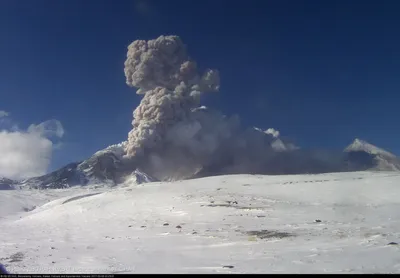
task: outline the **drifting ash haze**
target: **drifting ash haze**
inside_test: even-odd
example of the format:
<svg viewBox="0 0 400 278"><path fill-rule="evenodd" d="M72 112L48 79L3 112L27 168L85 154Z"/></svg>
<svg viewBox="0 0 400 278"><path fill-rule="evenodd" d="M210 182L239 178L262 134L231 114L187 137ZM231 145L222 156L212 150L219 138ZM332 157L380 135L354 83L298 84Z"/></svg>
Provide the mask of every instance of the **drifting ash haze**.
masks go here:
<svg viewBox="0 0 400 278"><path fill-rule="evenodd" d="M381 171L400 171L400 160L395 156L366 142L357 139L342 152L319 150L305 150L282 138L279 131L272 128L264 130L254 127L245 128L240 126L240 120L238 116L227 117L217 110L201 106L201 96L206 93L217 93L220 86L219 71L209 69L199 73L196 62L188 56L186 47L178 36L161 36L153 41L136 40L128 48L125 70L126 82L129 86L134 87L142 98L140 103L133 113L132 129L129 133L127 141L109 147L96 153L85 161L71 163L60 169L49 174L20 181L4 179L0 184L0 189L30 188L51 189L94 184L114 186L128 180L134 179L139 183L158 180L163 181L170 181L229 174L304 174L368 170ZM62 135L63 131L59 130L57 134Z"/></svg>
<svg viewBox="0 0 400 278"><path fill-rule="evenodd" d="M203 73L199 72L195 61L188 56L186 47L178 36L161 36L153 41L136 40L129 46L125 66L126 81L128 85L137 88L137 93L143 96L140 105L134 110L133 128L129 135L125 146L127 159L135 166L129 168L138 168L160 180L178 180L189 178L215 175L245 173L272 174L319 173L375 169L384 170L399 170L399 159L386 156L376 167L377 154L368 152L366 156L349 152L342 153L322 151L308 151L302 150L279 137L279 131L270 128L265 131L257 128L242 128L238 116L227 117L218 111L199 106L202 93L218 92L220 83L218 70L207 70ZM353 150L358 153L360 149Z"/></svg>
<svg viewBox="0 0 400 278"><path fill-rule="evenodd" d="M134 41L128 48L127 59L125 63L125 72L127 84L138 89L137 93L143 96L140 105L134 110L133 129L129 134L126 146L126 157L132 160L135 165L160 180L174 180L192 177L206 168L211 168L220 172L231 173L245 173L262 172L266 161L273 151L271 144L274 139L279 136L279 132L269 129L265 132L254 129L242 130L237 116L228 118L218 111L199 106L202 94L217 92L219 88L219 74L217 70L207 70L203 73L199 73L196 62L189 57L185 46L178 36L161 36L157 39L148 41L140 40Z"/></svg>
<svg viewBox="0 0 400 278"><path fill-rule="evenodd" d="M133 112L133 128L129 133L127 141L109 147L96 153L85 161L71 163L60 169L49 174L20 181L5 181L0 184L0 189L27 188L60 188L101 183L113 186L134 178L139 182L154 180L169 181L228 174L304 174L368 170L381 171L400 171L400 160L395 156L366 142L357 139L343 151L305 150L298 147L281 137L279 131L272 128L264 130L253 127L241 128L239 116L227 117L220 112L200 105L201 96L205 93L217 93L220 83L218 70L207 69L201 74L195 61L189 57L186 47L178 36L161 36L151 41L136 40L129 46L125 66L126 84L137 89L137 93L142 97L140 104ZM57 134L63 135L61 129Z"/></svg>
<svg viewBox="0 0 400 278"><path fill-rule="evenodd" d="M394 155L358 139L342 152L310 151L303 150L282 139L275 129L242 128L238 117L225 117L219 111L200 106L201 94L219 91L219 71L210 70L200 73L195 62L189 57L181 40L175 36L162 36L153 41L134 41L129 47L125 68L126 80L143 98L134 112L133 128L126 142L110 146L84 161L73 163L46 175L19 181L0 178L0 260L11 273L92 273L116 274L121 273L400 273L399 248L400 210L398 198L400 174L395 172L376 173L366 172L287 176L235 175L222 175L231 173L264 174L313 173L370 170L400 170L400 161ZM222 176L197 179L192 178L213 175Z"/></svg>

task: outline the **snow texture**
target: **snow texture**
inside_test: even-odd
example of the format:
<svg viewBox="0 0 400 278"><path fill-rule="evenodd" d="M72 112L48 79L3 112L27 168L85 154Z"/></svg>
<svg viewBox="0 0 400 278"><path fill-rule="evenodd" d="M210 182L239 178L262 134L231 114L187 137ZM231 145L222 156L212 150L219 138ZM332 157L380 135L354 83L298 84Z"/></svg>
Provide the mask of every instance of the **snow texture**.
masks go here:
<svg viewBox="0 0 400 278"><path fill-rule="evenodd" d="M377 173L355 172L311 175L273 176L251 175L239 175L212 177L174 182L156 182L139 185L124 184L114 189L101 188L88 190L84 188L49 190L9 190L0 192L0 260L10 273L101 273L105 274L128 273L400 273L400 254L399 250L400 230L399 173L387 172Z"/></svg>

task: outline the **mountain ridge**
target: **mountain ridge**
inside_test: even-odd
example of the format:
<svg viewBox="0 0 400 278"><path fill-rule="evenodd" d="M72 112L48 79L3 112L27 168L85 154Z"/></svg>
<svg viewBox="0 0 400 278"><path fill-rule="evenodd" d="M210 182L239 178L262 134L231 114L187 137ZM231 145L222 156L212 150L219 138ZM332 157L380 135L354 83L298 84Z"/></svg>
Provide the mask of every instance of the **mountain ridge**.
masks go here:
<svg viewBox="0 0 400 278"><path fill-rule="evenodd" d="M387 151L369 143L366 141L357 138L353 141L354 142L344 149L345 152L354 151L363 151L367 152L371 154L379 154L394 158L396 157L395 155Z"/></svg>
<svg viewBox="0 0 400 278"><path fill-rule="evenodd" d="M374 163L376 165L369 170L382 171L400 171L400 158L393 154L383 149L369 143L363 140L356 138L349 146L345 148L344 152L349 153L365 153L373 157Z"/></svg>
<svg viewBox="0 0 400 278"><path fill-rule="evenodd" d="M229 163L217 161L217 164L206 165L189 178L195 178L226 174L276 174L280 175L291 174L313 174L335 172L366 171L400 171L400 159L391 153L375 146L363 140L357 138L341 152L310 151L304 150L282 140L278 136L269 134L256 128L254 130L261 132L267 136L272 149L275 151L271 157L266 158L264 168L256 170L236 169L229 169ZM5 178L0 178L0 190L6 190L27 188L34 189L58 189L76 186L86 186L100 183L104 186L115 186L129 179L137 184L150 182L159 180L150 174L138 169L137 165L131 164L124 159L125 141L98 151L84 161L70 163L53 172L37 177L28 178L22 181L15 181Z"/></svg>

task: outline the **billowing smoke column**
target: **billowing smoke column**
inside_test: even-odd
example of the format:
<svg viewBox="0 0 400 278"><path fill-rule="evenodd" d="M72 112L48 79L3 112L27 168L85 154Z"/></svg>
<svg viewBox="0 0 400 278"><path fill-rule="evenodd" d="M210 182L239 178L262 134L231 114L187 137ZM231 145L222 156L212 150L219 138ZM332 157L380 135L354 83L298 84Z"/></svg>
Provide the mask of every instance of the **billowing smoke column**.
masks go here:
<svg viewBox="0 0 400 278"><path fill-rule="evenodd" d="M129 46L125 68L126 81L129 86L138 88L137 94L144 94L144 98L134 112L133 129L129 134L127 152L130 157L140 154L146 149L153 149L161 147L166 138L169 129L178 123L187 120L192 108L198 106L200 93L219 90L219 76L218 71L208 70L201 76L197 72L196 62L190 60L186 52L185 46L178 36L161 36L157 39L148 41L140 40L135 41Z"/></svg>
<svg viewBox="0 0 400 278"><path fill-rule="evenodd" d="M204 107L199 107L201 94L209 92L217 92L219 88L219 74L217 70L206 70L202 75L198 71L196 62L189 58L184 44L178 36L161 36L154 40L135 40L128 48L127 58L125 62L125 74L127 84L138 89L137 94L144 95L139 106L133 111L133 128L129 133L126 148L126 157L132 160L140 169L156 178L163 180L171 180L192 177L201 172L206 175L221 171L234 173L247 172L262 172L266 165L271 150L271 140L280 134L276 132L260 132L254 129L241 130L238 117L227 118L217 111L211 110Z"/></svg>

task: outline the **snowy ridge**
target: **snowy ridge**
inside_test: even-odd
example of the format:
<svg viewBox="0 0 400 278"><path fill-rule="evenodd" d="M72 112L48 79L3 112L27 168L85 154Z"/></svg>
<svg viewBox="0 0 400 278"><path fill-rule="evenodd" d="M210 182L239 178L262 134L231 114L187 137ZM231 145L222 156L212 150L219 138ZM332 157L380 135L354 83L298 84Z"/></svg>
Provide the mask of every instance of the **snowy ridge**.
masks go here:
<svg viewBox="0 0 400 278"><path fill-rule="evenodd" d="M393 158L397 157L395 155L390 153L367 142L359 139L355 139L352 144L347 147L344 151L346 152L357 151L361 151L366 152L370 154L377 155L382 155L388 157Z"/></svg>
<svg viewBox="0 0 400 278"><path fill-rule="evenodd" d="M291 151L299 149L298 147L291 143L281 137L280 138L280 133L279 131L274 129L275 128L269 128L265 130L263 130L257 127L253 127L253 129L267 136L271 142L270 141L271 148L275 151L280 152L287 151Z"/></svg>
<svg viewBox="0 0 400 278"><path fill-rule="evenodd" d="M145 173L137 169L136 169L133 174L133 175L135 178L137 184L148 183L158 181L155 178L151 177Z"/></svg>
<svg viewBox="0 0 400 278"><path fill-rule="evenodd" d="M376 147L364 141L357 139L342 152L331 152L307 150L300 149L289 141L280 137L278 132L274 129L262 130L258 128L253 128L248 131L263 135L258 138L271 145L273 152L265 158L265 165L255 170L251 169L229 169L229 152L222 156L228 161L217 161L213 164L200 167L193 175L182 175L177 168L174 174L167 177L164 181L180 180L184 178L193 178L217 175L250 173L267 174L294 174L340 172L353 171L400 171L400 160L392 154L382 149ZM156 181L154 173L136 169L137 167L124 158L126 141L108 147L97 152L85 161L69 164L51 173L38 177L31 178L20 182L8 180L0 183L0 189L30 188L43 189L57 189L78 186L99 185L111 187L122 183L126 180L139 184Z"/></svg>
<svg viewBox="0 0 400 278"><path fill-rule="evenodd" d="M0 196L0 228L0 256L8 271L15 274L32 273L100 273L105 274L128 273L400 273L399 233L400 228L399 173L373 173L363 172L283 176L241 175L212 177L168 183L158 182L142 186L130 186L88 191L82 188L38 191L5 191ZM5 215L2 206L10 208Z"/></svg>
<svg viewBox="0 0 400 278"><path fill-rule="evenodd" d="M118 144L111 145L107 147L104 149L100 150L93 154L93 156L100 156L106 153L112 153L119 159L120 159L124 156L125 152L125 147L127 143L126 141L125 141Z"/></svg>
<svg viewBox="0 0 400 278"><path fill-rule="evenodd" d="M16 182L10 179L2 177L0 177L0 190L11 190L15 189L15 186Z"/></svg>
<svg viewBox="0 0 400 278"><path fill-rule="evenodd" d="M381 171L400 171L400 159L393 154L375 146L365 141L359 139L355 139L354 142L343 151L347 153L352 153L360 152L368 154L373 156L374 161L375 165L372 167L370 167L370 170Z"/></svg>
<svg viewBox="0 0 400 278"><path fill-rule="evenodd" d="M138 185L146 183L157 182L158 180L137 169L132 173L133 174L127 176L125 179L124 184L123 182L122 187L127 186Z"/></svg>

